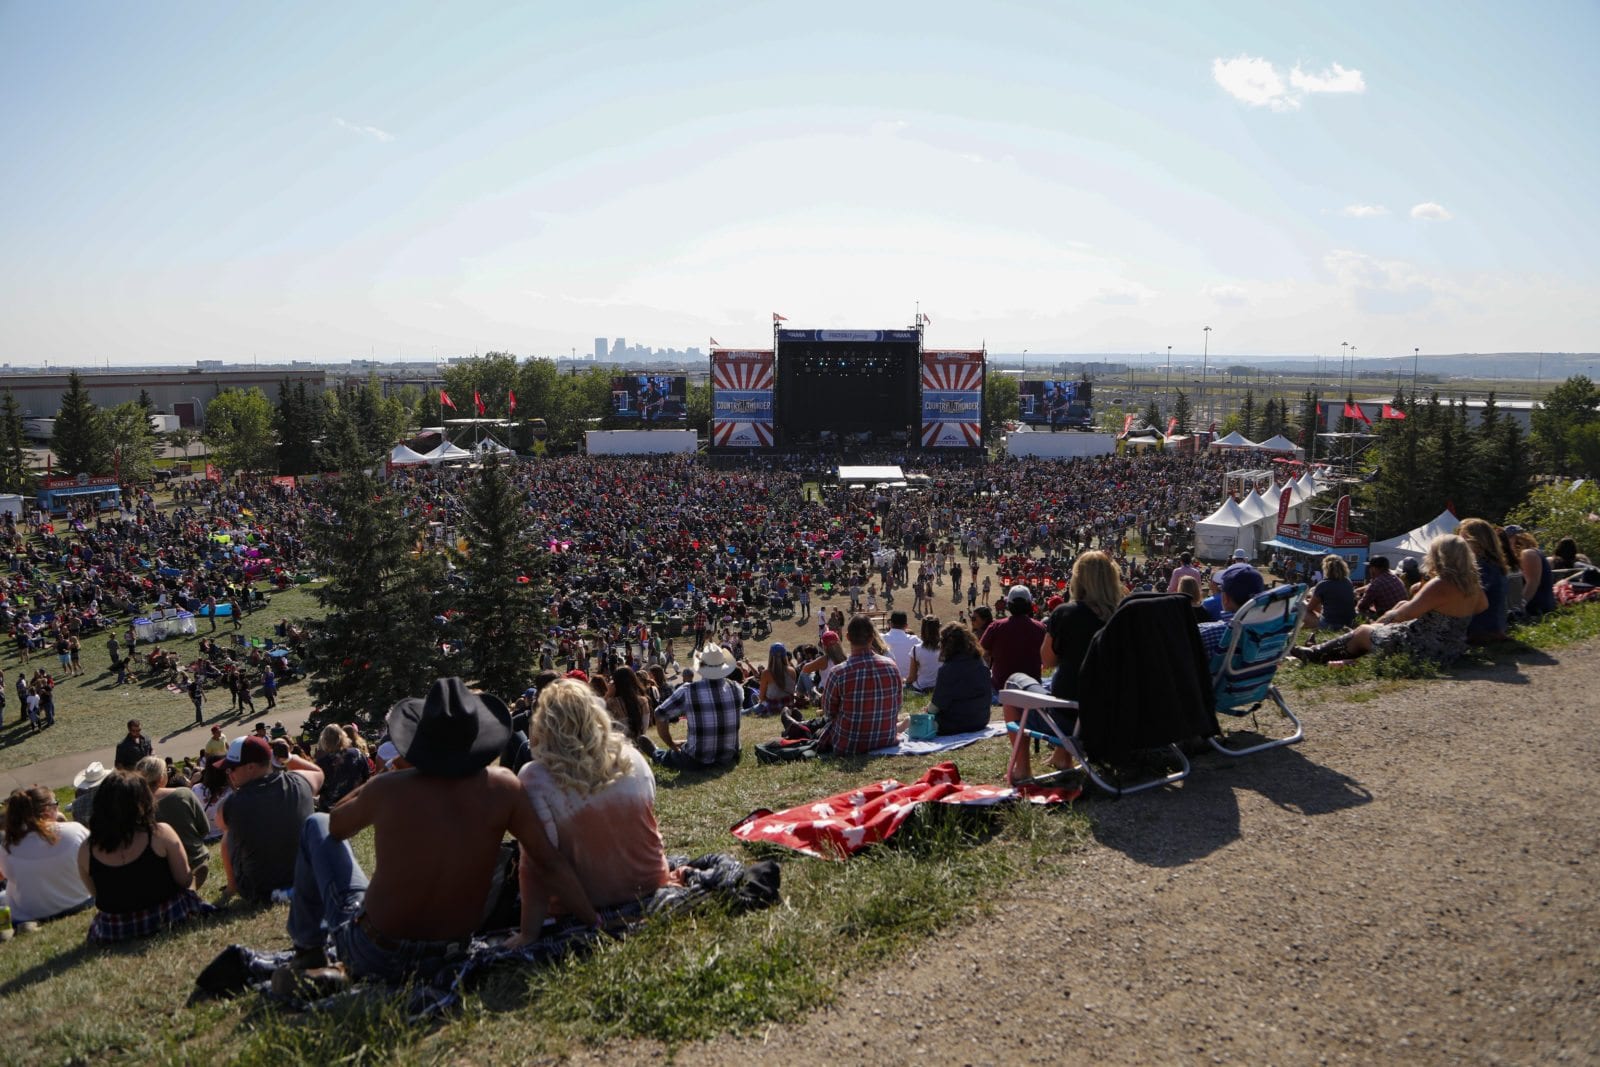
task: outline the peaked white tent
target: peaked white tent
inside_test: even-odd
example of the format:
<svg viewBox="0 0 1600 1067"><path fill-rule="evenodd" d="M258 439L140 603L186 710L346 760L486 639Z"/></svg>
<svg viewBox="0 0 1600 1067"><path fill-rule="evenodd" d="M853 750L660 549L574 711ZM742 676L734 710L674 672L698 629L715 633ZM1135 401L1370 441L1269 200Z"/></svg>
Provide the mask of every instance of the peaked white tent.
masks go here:
<svg viewBox="0 0 1600 1067"><path fill-rule="evenodd" d="M1255 443L1250 441L1234 430L1222 438L1211 441L1209 448L1242 448L1249 449L1258 447Z"/></svg>
<svg viewBox="0 0 1600 1067"><path fill-rule="evenodd" d="M1450 511L1446 510L1429 522L1405 533L1381 542L1374 543L1370 546L1369 555L1386 555L1393 564L1404 558L1420 558L1424 556L1431 541L1441 534L1454 533L1460 522Z"/></svg>
<svg viewBox="0 0 1600 1067"><path fill-rule="evenodd" d="M1320 490L1313 473L1308 470L1295 484L1295 494L1291 499L1293 505L1298 506L1310 501Z"/></svg>
<svg viewBox="0 0 1600 1067"><path fill-rule="evenodd" d="M486 436L472 449L479 453L511 454L513 450L501 444L492 438Z"/></svg>
<svg viewBox="0 0 1600 1067"><path fill-rule="evenodd" d="M1241 512L1251 524L1257 524L1267 517L1276 517L1276 511L1259 492L1251 492L1245 494L1238 502Z"/></svg>
<svg viewBox="0 0 1600 1067"><path fill-rule="evenodd" d="M396 466L424 464L428 462L427 457L402 444L392 449L389 458L391 464Z"/></svg>
<svg viewBox="0 0 1600 1067"><path fill-rule="evenodd" d="M473 453L447 442L443 442L423 457L424 461L434 464L445 462L456 462L473 459Z"/></svg>
<svg viewBox="0 0 1600 1067"><path fill-rule="evenodd" d="M1299 454L1302 450L1296 445L1280 434L1260 443L1255 447L1267 451Z"/></svg>
<svg viewBox="0 0 1600 1067"><path fill-rule="evenodd" d="M1253 555L1255 544L1255 529L1236 501L1229 496L1216 511L1195 524L1195 555L1202 560L1219 561L1229 558L1235 549L1242 548Z"/></svg>

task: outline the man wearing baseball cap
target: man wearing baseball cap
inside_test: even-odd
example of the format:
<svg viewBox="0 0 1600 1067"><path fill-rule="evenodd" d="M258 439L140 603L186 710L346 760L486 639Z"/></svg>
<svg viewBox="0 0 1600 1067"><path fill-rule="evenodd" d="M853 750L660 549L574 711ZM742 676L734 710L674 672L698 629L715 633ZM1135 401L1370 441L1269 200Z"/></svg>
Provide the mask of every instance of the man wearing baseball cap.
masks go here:
<svg viewBox="0 0 1600 1067"><path fill-rule="evenodd" d="M1011 675L1021 673L1037 679L1042 671L1041 648L1047 635L1046 628L1033 617L1034 600L1029 587L1019 584L1010 588L1006 600L1007 618L986 627L980 640L980 645L990 666L992 688L997 694Z"/></svg>
<svg viewBox="0 0 1600 1067"><path fill-rule="evenodd" d="M228 886L248 903L267 903L274 891L292 887L302 825L315 809L312 785L303 775L274 766L270 744L266 739L253 734L232 740L222 761L232 792L217 811L217 822L224 832L221 855Z"/></svg>
<svg viewBox="0 0 1600 1067"><path fill-rule="evenodd" d="M1253 598L1265 590L1265 582L1260 573L1247 562L1239 562L1227 567L1216 577L1221 597L1222 615L1220 621L1200 624L1198 628L1202 642L1208 655L1214 657L1219 653L1229 625L1235 613Z"/></svg>

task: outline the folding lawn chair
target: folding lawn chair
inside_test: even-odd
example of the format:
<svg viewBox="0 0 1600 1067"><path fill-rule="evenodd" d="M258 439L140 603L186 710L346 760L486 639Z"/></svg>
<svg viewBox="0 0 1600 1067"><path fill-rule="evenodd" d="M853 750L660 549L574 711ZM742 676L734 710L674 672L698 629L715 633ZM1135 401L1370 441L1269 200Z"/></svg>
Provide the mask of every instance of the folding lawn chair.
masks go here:
<svg viewBox="0 0 1600 1067"><path fill-rule="evenodd" d="M1213 708L1213 690L1205 654L1195 627L1189 600L1181 594L1137 593L1126 598L1092 641L1079 672L1080 699L1077 703L1025 690L1001 690L999 702L1022 712L1013 734L1012 770L1024 759L1027 746L1035 737L1068 750L1090 780L1102 790L1118 797L1176 783L1187 777L1191 767L1179 744L1197 737L1212 737L1220 732ZM1176 770L1123 786L1122 769L1133 755L1154 750L1176 765ZM1074 730L1066 731L1054 713L1077 718ZM1107 767L1108 779L1095 764Z"/></svg>
<svg viewBox="0 0 1600 1067"><path fill-rule="evenodd" d="M1301 721L1289 710L1275 682L1276 671L1293 647L1300 626L1306 589L1304 585L1285 585L1261 593L1240 608L1231 621L1220 652L1214 663L1213 683L1216 712L1238 719L1253 715L1269 699L1294 728L1291 735L1241 747L1228 747L1225 736L1207 738L1215 751L1235 758L1299 742L1304 737Z"/></svg>

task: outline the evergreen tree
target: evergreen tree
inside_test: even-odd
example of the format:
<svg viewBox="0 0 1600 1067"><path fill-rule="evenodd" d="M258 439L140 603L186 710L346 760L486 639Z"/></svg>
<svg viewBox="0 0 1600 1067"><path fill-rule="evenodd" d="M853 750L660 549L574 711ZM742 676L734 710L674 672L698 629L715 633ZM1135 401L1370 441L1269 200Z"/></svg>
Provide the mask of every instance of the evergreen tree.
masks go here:
<svg viewBox="0 0 1600 1067"><path fill-rule="evenodd" d="M1192 412L1189 399L1184 391L1180 390L1176 394L1172 415L1177 421L1175 429L1178 434L1186 434L1190 432L1192 420Z"/></svg>
<svg viewBox="0 0 1600 1067"><path fill-rule="evenodd" d="M1500 522L1527 499L1530 486L1529 480L1530 468L1527 445L1522 429L1514 418L1505 417L1497 420L1492 438L1483 441L1478 465L1481 469L1480 483L1482 495L1480 507L1484 517Z"/></svg>
<svg viewBox="0 0 1600 1067"><path fill-rule="evenodd" d="M155 406L153 399L145 388L141 388L137 401L138 406L148 415L154 412Z"/></svg>
<svg viewBox="0 0 1600 1067"><path fill-rule="evenodd" d="M308 392L302 380L291 388L286 378L280 385L275 421L278 438L277 455L279 473L293 475L313 473L322 469L318 443L325 431L322 399Z"/></svg>
<svg viewBox="0 0 1600 1067"><path fill-rule="evenodd" d="M1240 431L1247 439L1256 440L1255 435L1257 416L1253 389L1247 391L1239 409L1240 425Z"/></svg>
<svg viewBox="0 0 1600 1067"><path fill-rule="evenodd" d="M537 639L543 630L544 554L525 535L524 497L496 456L489 455L466 495L462 531L467 551L450 553L464 585L456 600L460 637L475 678L483 689L509 700L524 688L531 676Z"/></svg>
<svg viewBox="0 0 1600 1067"><path fill-rule="evenodd" d="M1141 419L1146 426L1164 431L1161 412L1159 405L1156 399L1152 397L1141 415Z"/></svg>
<svg viewBox="0 0 1600 1067"><path fill-rule="evenodd" d="M60 409L57 414L51 445L59 472L65 474L100 474L109 471L110 460L101 413L91 400L80 375L74 370L69 374L68 389L62 396Z"/></svg>
<svg viewBox="0 0 1600 1067"><path fill-rule="evenodd" d="M308 539L329 581L313 593L327 615L308 643L309 693L318 710L309 724L313 730L331 721L377 724L397 699L424 694L435 678L446 672L435 616L443 610L444 561L436 552L413 553L421 538L416 515L406 516L400 496L367 471L351 426L342 423L339 453L353 462L329 488L329 511L312 516Z"/></svg>
<svg viewBox="0 0 1600 1067"><path fill-rule="evenodd" d="M1318 446L1317 434L1321 431L1322 423L1319 413L1320 397L1311 390L1307 389L1302 400L1301 424L1302 428L1300 444L1305 449L1307 462L1311 462L1316 458Z"/></svg>
<svg viewBox="0 0 1600 1067"><path fill-rule="evenodd" d="M1387 432L1377 448L1377 468L1373 481L1362 490L1365 512L1376 536L1385 536L1412 528L1437 514L1439 508L1420 498L1417 483L1421 436L1418 424L1406 420Z"/></svg>
<svg viewBox="0 0 1600 1067"><path fill-rule="evenodd" d="M0 400L0 490L17 493L26 493L29 485L28 458L23 420L16 398L10 390L6 390Z"/></svg>

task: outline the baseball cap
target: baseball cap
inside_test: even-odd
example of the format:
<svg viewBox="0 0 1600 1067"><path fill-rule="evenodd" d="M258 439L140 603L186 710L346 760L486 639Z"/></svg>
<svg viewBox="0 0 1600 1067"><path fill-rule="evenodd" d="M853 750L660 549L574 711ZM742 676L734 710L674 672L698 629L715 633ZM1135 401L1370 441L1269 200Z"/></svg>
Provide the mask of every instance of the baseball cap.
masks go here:
<svg viewBox="0 0 1600 1067"><path fill-rule="evenodd" d="M1522 526L1515 524L1511 524L1504 527L1504 532L1508 535L1514 536L1515 535L1524 532L1524 528Z"/></svg>
<svg viewBox="0 0 1600 1067"><path fill-rule="evenodd" d="M1262 592L1265 587L1264 580L1258 571L1248 563L1236 563L1223 570L1218 577L1218 584L1223 592L1234 602L1241 605Z"/></svg>
<svg viewBox="0 0 1600 1067"><path fill-rule="evenodd" d="M575 669L566 672L565 678L582 682L589 682L589 677L586 671L579 669Z"/></svg>
<svg viewBox="0 0 1600 1067"><path fill-rule="evenodd" d="M1368 562L1369 569L1375 567L1382 570L1388 570L1392 567L1390 561L1387 556L1379 555L1375 555L1370 558Z"/></svg>
<svg viewBox="0 0 1600 1067"><path fill-rule="evenodd" d="M254 735L250 735L233 740L229 746L223 762L231 766L249 764L270 764L272 757L270 746L265 739Z"/></svg>
<svg viewBox="0 0 1600 1067"><path fill-rule="evenodd" d="M1058 594L1050 597L1046 602L1046 610L1053 610L1066 601Z"/></svg>
<svg viewBox="0 0 1600 1067"><path fill-rule="evenodd" d="M1033 602L1033 595L1030 589L1024 585L1019 584L1011 587L1007 595L1007 601L1022 599L1031 605Z"/></svg>
<svg viewBox="0 0 1600 1067"><path fill-rule="evenodd" d="M840 642L839 634L833 630L829 629L824 631L820 637L820 642L824 647L835 644Z"/></svg>
<svg viewBox="0 0 1600 1067"><path fill-rule="evenodd" d="M1248 555L1244 549L1240 548L1236 548L1233 552L1231 558L1235 560L1244 561L1248 561Z"/></svg>

